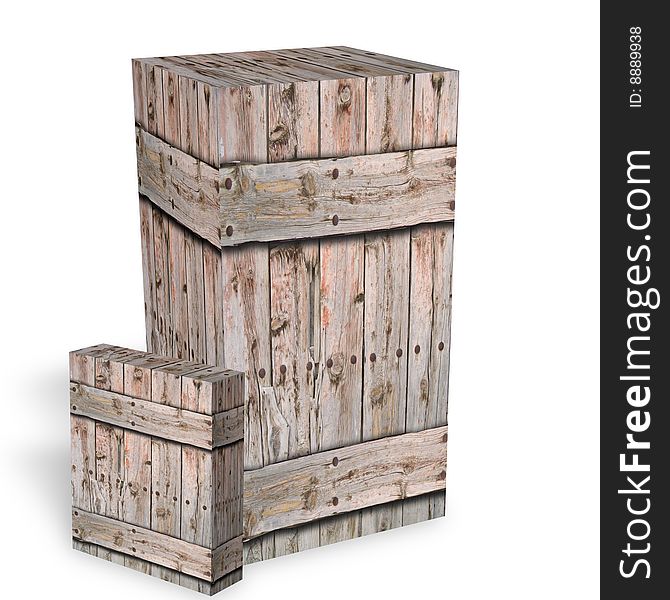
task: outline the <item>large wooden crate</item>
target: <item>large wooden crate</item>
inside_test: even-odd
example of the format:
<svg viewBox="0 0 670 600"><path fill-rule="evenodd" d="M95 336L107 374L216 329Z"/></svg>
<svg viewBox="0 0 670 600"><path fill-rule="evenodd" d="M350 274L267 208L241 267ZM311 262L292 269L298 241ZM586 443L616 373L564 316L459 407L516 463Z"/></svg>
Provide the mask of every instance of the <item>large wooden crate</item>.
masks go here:
<svg viewBox="0 0 670 600"><path fill-rule="evenodd" d="M457 71L349 48L326 48L136 59L133 68L147 340L148 350L179 359L220 365L246 373L244 562L253 562L444 515L445 477L458 79ZM246 498L248 485L275 495L258 502L275 508L271 518L254 509L255 498Z"/></svg>

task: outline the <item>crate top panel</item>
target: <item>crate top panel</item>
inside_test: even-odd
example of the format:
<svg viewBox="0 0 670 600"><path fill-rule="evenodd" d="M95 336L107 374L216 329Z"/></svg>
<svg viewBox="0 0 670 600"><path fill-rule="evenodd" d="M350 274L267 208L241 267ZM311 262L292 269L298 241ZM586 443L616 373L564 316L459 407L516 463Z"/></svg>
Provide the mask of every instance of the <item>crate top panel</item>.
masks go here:
<svg viewBox="0 0 670 600"><path fill-rule="evenodd" d="M334 80L355 77L370 77L399 74L441 72L453 70L448 68L390 56L374 52L342 46L328 46L315 48L204 54L134 59L148 65L158 66L181 76L219 87L233 87L302 81Z"/></svg>

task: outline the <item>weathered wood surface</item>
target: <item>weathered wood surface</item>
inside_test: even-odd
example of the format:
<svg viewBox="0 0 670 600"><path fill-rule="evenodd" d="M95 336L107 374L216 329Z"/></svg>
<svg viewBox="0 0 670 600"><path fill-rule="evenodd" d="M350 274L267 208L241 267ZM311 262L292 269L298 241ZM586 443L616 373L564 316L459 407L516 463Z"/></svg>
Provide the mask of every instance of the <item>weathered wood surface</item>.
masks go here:
<svg viewBox="0 0 670 600"><path fill-rule="evenodd" d="M218 190L219 175L218 170L170 145L140 128L136 128L136 135L139 191L177 220L202 237L215 245L219 245L221 236L219 229L219 214L220 206Z"/></svg>
<svg viewBox="0 0 670 600"><path fill-rule="evenodd" d="M147 573L166 582L175 583L189 589L211 596L226 588L242 580L242 566L236 569L212 583L194 576L185 574L175 570L135 558L132 564L126 566L143 573ZM82 552L113 562L119 562L112 559L113 554L123 557L123 555L102 546L88 542L82 542L73 538L73 548Z"/></svg>
<svg viewBox="0 0 670 600"><path fill-rule="evenodd" d="M410 226L421 223L453 220L454 212L450 204L454 199L455 165L456 148L438 148L326 160L297 161L278 164L244 165L221 168L222 181L232 181L230 191L227 184L221 190L221 230L228 233L221 238L221 246L235 245L245 242L320 237Z"/></svg>
<svg viewBox="0 0 670 600"><path fill-rule="evenodd" d="M146 353L105 345L99 345L70 353L72 384L76 389L76 413L85 410L97 420L76 414L71 415L72 433L72 495L74 508L117 520L135 528L141 527L174 538L198 542L210 549L216 549L213 574L234 569L236 573L212 583L197 578L113 545L75 540L75 548L100 557L206 593L212 593L240 579L241 571L233 562L241 564L244 378L241 373L188 361L177 361ZM208 427L211 444L227 443L212 450L196 448L165 439L171 437L163 431L134 431L139 423L150 429L155 425L175 428L177 440L188 427L174 417L192 419L193 415ZM88 411L88 403L99 403L101 398L113 407L118 422L106 423L107 416ZM192 456L200 456L199 471L190 470ZM124 403L128 403L133 413L122 418ZM238 537L233 557L229 541ZM203 493L203 482L216 482L206 487L209 492ZM222 563L227 559L234 560L229 567ZM191 407L209 414L191 412Z"/></svg>
<svg viewBox="0 0 670 600"><path fill-rule="evenodd" d="M70 409L73 414L85 416L117 427L208 449L231 443L243 437L243 412L238 408L211 416L139 399L135 396L130 396L93 388L76 383L70 383Z"/></svg>
<svg viewBox="0 0 670 600"><path fill-rule="evenodd" d="M273 530L308 522L328 516L411 497L443 489L445 484L447 426L445 426L419 432L387 437L266 466L261 469L246 472L244 484L244 534L247 539Z"/></svg>
<svg viewBox="0 0 670 600"><path fill-rule="evenodd" d="M246 414L251 440L246 449L246 469L255 469L292 458L293 451L309 446L309 453L318 452L333 434L322 429L322 410L334 416L341 410L358 412L359 441L399 432L406 431L423 430L436 417L435 426L446 423L448 332L450 281L451 223L443 221L406 227L363 228L360 235L299 237L221 248L203 243L203 286L198 272L187 282L188 260L182 276L177 272L164 311L157 308L157 322L181 323L190 335L193 296L204 290L206 360L248 371L250 397ZM162 68L164 104L166 73L178 74L180 120L189 115L194 133L180 131L178 148L208 164L237 172L260 163L285 169L297 161L440 149L455 145L458 72L343 46L308 49L141 60L142 66ZM435 492L262 535L245 542L245 562L251 562L444 514L444 492ZM331 348L324 349L324 316L329 319L333 309L346 324L351 314L362 330L351 339L350 332L333 327L328 334L341 347L361 339L361 352L351 352L343 376L331 382L327 359L338 370ZM329 299L329 279L352 267L360 269L362 285L351 308L349 298ZM198 119L198 89L217 88L216 118ZM221 213L219 246L234 245L240 230ZM219 201L234 195L236 181L219 174ZM395 285L411 273L409 281L387 307L378 305ZM342 378L345 387L358 376L359 385L349 400L337 399ZM181 110L188 86L192 82L195 111ZM218 130L218 157L213 157L209 145L214 119ZM191 357L190 340L170 351L175 356ZM342 215L338 214L337 225L325 221L324 226L344 234ZM353 246L343 253L333 249L340 238ZM394 352L375 351L372 347L398 344ZM182 226L184 246L196 233ZM392 331L383 331L381 323L392 314ZM208 135L209 143L198 143L198 127ZM135 120L143 130L142 110L139 106ZM154 226L163 210L154 204ZM168 117L165 109L163 118L166 143ZM343 180L341 168L337 180L329 179L332 186ZM445 203L453 218L452 196ZM334 439L332 448L346 445ZM430 301L420 291L430 290ZM402 196L396 203L406 209ZM309 335L315 323L318 334ZM170 228L179 228L169 217ZM308 440L303 436L309 421ZM389 392L379 399L377 391Z"/></svg>
<svg viewBox="0 0 670 600"><path fill-rule="evenodd" d="M149 562L161 565L180 572L211 582L242 566L242 538L239 536L214 549L192 543L115 519L73 508L72 515L72 532L75 539L100 545Z"/></svg>

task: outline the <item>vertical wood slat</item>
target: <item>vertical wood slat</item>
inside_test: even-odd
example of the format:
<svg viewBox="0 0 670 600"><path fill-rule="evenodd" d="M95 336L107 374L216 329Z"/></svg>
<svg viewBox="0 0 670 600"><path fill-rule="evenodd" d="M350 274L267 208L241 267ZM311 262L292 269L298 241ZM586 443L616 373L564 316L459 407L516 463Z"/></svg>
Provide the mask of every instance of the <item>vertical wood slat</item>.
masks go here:
<svg viewBox="0 0 670 600"><path fill-rule="evenodd" d="M163 87L164 119L164 140L170 144L179 148L181 147L180 132L180 122L179 101L180 97L179 90L179 77L173 72L168 70L164 70L162 79Z"/></svg>
<svg viewBox="0 0 670 600"><path fill-rule="evenodd" d="M185 229L173 219L169 219L168 257L169 261L169 294L172 320L171 324L172 332L172 355L179 359L189 359L189 345L188 306L185 254Z"/></svg>
<svg viewBox="0 0 670 600"><path fill-rule="evenodd" d="M180 142L179 146L181 150L194 156L199 155L198 134L198 115L197 84L194 80L184 76L178 76L179 103L179 122Z"/></svg>
<svg viewBox="0 0 670 600"><path fill-rule="evenodd" d="M222 253L224 353L227 367L247 372L247 405L245 413L245 468L249 469L263 467L264 455L261 421L263 414L263 398L273 394L272 387L269 305L269 256L267 244L248 244ZM219 164L235 161L266 162L268 157L267 130L267 86L242 86L222 89L218 97L218 112ZM268 558L274 556L274 534L245 544L245 562L250 562L253 555Z"/></svg>
<svg viewBox="0 0 670 600"><path fill-rule="evenodd" d="M203 247L204 308L205 312L205 329L206 363L214 365L222 365L226 364L224 355L223 306L222 300L223 288L221 253L219 249L205 243Z"/></svg>
<svg viewBox="0 0 670 600"><path fill-rule="evenodd" d="M411 253L412 275L410 287L410 346L419 345L422 352L410 355L406 424L408 432L446 424L447 420L447 393L451 304L451 266L453 243L453 224L437 224L413 227L411 234ZM415 73L413 128L413 148L423 148L456 144L456 110L458 94L458 72L451 71L440 73ZM409 499L403 504L403 525L445 515L445 493L438 492L429 496Z"/></svg>
<svg viewBox="0 0 670 600"><path fill-rule="evenodd" d="M321 335L318 321L314 318L319 302L319 241L311 240L277 245L270 250L270 312L272 339L272 372L275 395L265 407L267 415L263 421L265 428L265 464L310 454L313 442L310 436L315 428L315 414L313 403L318 344L314 341ZM268 85L268 162L278 162L296 159L319 157L319 82L313 81L272 84ZM274 555L279 556L319 546L319 525L314 523L300 527L274 532Z"/></svg>
<svg viewBox="0 0 670 600"><path fill-rule="evenodd" d="M143 273L150 274L155 273L154 254L153 210L151 202L147 199L139 197L142 257L142 263ZM143 280L144 288L144 306L146 330L146 343L148 352L155 352L160 346L156 324L157 317L155 280L155 276L144 276Z"/></svg>
<svg viewBox="0 0 670 600"><path fill-rule="evenodd" d="M189 351L187 358L192 361L203 363L206 361L206 351L205 336L206 332L205 313L204 271L203 248L203 241L188 230L184 231L185 250L186 286Z"/></svg>
<svg viewBox="0 0 670 600"><path fill-rule="evenodd" d="M409 276L409 229L386 232L365 233L365 307L364 344L365 348L363 406L363 441L404 433L407 389ZM387 75L367 78L366 129L367 153L379 153L408 150L412 143L412 106L413 80L411 75ZM362 533L367 534L402 526L402 501L362 510Z"/></svg>
<svg viewBox="0 0 670 600"><path fill-rule="evenodd" d="M363 319L364 285L364 236L348 236L344 238L324 239L320 241L321 354L316 399L319 417L317 449L324 450L361 442ZM365 154L365 79L345 79L320 82L320 157ZM320 523L320 546L360 536L360 510L354 513L332 517Z"/></svg>
<svg viewBox="0 0 670 600"><path fill-rule="evenodd" d="M172 307L170 299L170 254L169 231L169 217L152 205L153 229L153 270L145 272L144 279L152 279L154 286L156 315L153 342L154 347L149 349L159 355L173 355L172 316Z"/></svg>

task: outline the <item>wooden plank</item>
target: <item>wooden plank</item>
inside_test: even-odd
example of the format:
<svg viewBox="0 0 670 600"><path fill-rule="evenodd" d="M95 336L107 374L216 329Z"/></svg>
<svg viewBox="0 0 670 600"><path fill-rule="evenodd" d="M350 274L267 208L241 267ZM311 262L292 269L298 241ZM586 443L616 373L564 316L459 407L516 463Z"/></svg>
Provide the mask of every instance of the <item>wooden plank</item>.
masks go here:
<svg viewBox="0 0 670 600"><path fill-rule="evenodd" d="M374 232L365 234L365 306L364 343L366 358L364 362L363 417L363 441L404 433L407 388L409 275L409 229L388 232ZM368 153L383 153L410 149L412 144L412 119L413 81L411 75L391 75L367 79L366 134ZM363 510L361 522L362 535L402 526L402 503L397 502Z"/></svg>
<svg viewBox="0 0 670 600"><path fill-rule="evenodd" d="M272 84L268 86L268 111L269 133L268 144L269 162L279 162L296 159L313 158L318 157L319 148L318 129L319 95L319 83L315 82L294 82L286 84Z"/></svg>
<svg viewBox="0 0 670 600"><path fill-rule="evenodd" d="M180 142L178 146L182 151L190 155L195 155L198 150L198 128L197 105L197 82L191 78L180 75L178 78L179 98L179 122Z"/></svg>
<svg viewBox="0 0 670 600"><path fill-rule="evenodd" d="M446 447L447 427L442 427L374 440L266 466L260 469L244 472L244 537L250 538L266 532L307 522L333 515L444 489L445 483Z"/></svg>
<svg viewBox="0 0 670 600"><path fill-rule="evenodd" d="M248 377L247 388L248 395L245 422L246 447L245 452L245 468L260 468L263 464L263 435L261 429L261 388L271 386L269 295L268 251L266 246L252 244L240 248L228 249L222 253L223 271L225 275L223 293L223 320L226 333L224 340L228 367L245 371Z"/></svg>
<svg viewBox="0 0 670 600"><path fill-rule="evenodd" d="M190 361L177 361L164 366L152 369L152 391L151 400L156 403L181 408L182 384L182 376L190 374L194 374L208 369L201 364Z"/></svg>
<svg viewBox="0 0 670 600"><path fill-rule="evenodd" d="M223 280L221 262L221 253L219 248L215 248L209 244L203 244L203 267L204 289L205 331L206 353L206 360L208 364L217 365L225 364L224 352L223 307L222 301L223 293Z"/></svg>
<svg viewBox="0 0 670 600"><path fill-rule="evenodd" d="M162 83L162 68L152 65L147 67L147 131L155 136L162 137L164 130L163 102Z"/></svg>
<svg viewBox="0 0 670 600"><path fill-rule="evenodd" d="M364 291L364 236L349 236L345 238L328 238L320 241L320 363L315 395L315 407L318 412L317 435L311 452L326 450L361 442L363 321ZM365 80L356 78L320 82L320 156L355 156L365 153ZM320 546L360 536L360 512L330 518L320 523ZM356 363L350 359L356 356Z"/></svg>
<svg viewBox="0 0 670 600"><path fill-rule="evenodd" d="M153 212L152 205L147 199L139 197L142 261L144 292L144 304L147 350L153 353L160 345L157 339L157 332L156 321L157 317L156 304L154 253Z"/></svg>
<svg viewBox="0 0 670 600"><path fill-rule="evenodd" d="M72 516L73 537L77 540L96 544L121 551L125 554L167 567L211 582L224 574L240 567L242 561L241 538L237 538L212 552L210 548L136 526L114 519L94 514L78 509L73 509Z"/></svg>
<svg viewBox="0 0 670 600"><path fill-rule="evenodd" d="M85 510L92 510L95 504L94 496L95 492L95 423L90 419L76 415L70 415L71 443L71 473L72 505Z"/></svg>
<svg viewBox="0 0 670 600"><path fill-rule="evenodd" d="M434 71L447 71L447 69L438 66L405 59L382 54L353 48L344 46L330 46L332 47L315 48L315 50L320 50L342 58L354 59L358 62L381 67L396 69L406 73L415 73L423 71L433 72Z"/></svg>
<svg viewBox="0 0 670 600"><path fill-rule="evenodd" d="M270 310L271 316L273 375L277 411L274 418L264 418L264 423L274 423L275 427L266 427L266 435L271 443L267 446L272 451L266 453L266 464L310 454L313 442L311 437L316 429L314 395L318 344L320 321L315 314L319 306L319 246L317 240L290 244L281 244L270 250L271 297ZM278 531L275 535L275 553L278 556L319 546L319 523L312 523L297 529ZM303 290L297 295L294 290Z"/></svg>
<svg viewBox="0 0 670 600"><path fill-rule="evenodd" d="M242 521L243 517L243 478L244 440L238 441L214 450L212 455L213 463L213 495L214 499L213 524L213 545L217 546L229 540L242 535L243 529ZM241 406L239 410L244 410Z"/></svg>
<svg viewBox="0 0 670 600"><path fill-rule="evenodd" d="M218 115L219 165L235 161L245 161L258 162L267 160L267 111L266 107L267 95L266 85L233 87L221 89L218 98Z"/></svg>
<svg viewBox="0 0 670 600"><path fill-rule="evenodd" d="M219 367L209 367L191 374L183 374L182 379L181 404L182 408L207 414L213 414L243 406L245 389L244 377L241 372Z"/></svg>
<svg viewBox="0 0 670 600"><path fill-rule="evenodd" d="M151 520L150 529L176 537L180 536L181 514L181 448L179 444L154 438L151 447L151 489L153 493L151 512Z"/></svg>
<svg viewBox="0 0 670 600"><path fill-rule="evenodd" d="M169 217L159 209L152 206L154 246L154 272L144 276L154 278L156 319L152 338L155 346L153 352L165 356L171 355L173 347L170 293L169 248Z"/></svg>
<svg viewBox="0 0 670 600"><path fill-rule="evenodd" d="M124 433L122 428L102 422L96 422L95 427L96 484L96 500L94 509L96 513L119 519L122 511L121 504L125 476L124 467Z"/></svg>
<svg viewBox="0 0 670 600"><path fill-rule="evenodd" d="M262 406L262 389L271 387L271 371L269 300L269 258L267 245L247 244L239 248L222 251L223 292L222 297L224 341L224 352L227 367L247 373L247 395L245 415L245 468L257 468L263 465L263 433L261 427ZM264 162L268 159L267 130L267 90L265 85L223 89L219 95L219 116L220 164L237 161L250 162ZM274 535L271 539L252 543L251 553L269 558L274 556ZM244 555L250 554L248 545Z"/></svg>
<svg viewBox="0 0 670 600"><path fill-rule="evenodd" d="M296 59L314 65L325 67L356 76L362 81L364 77L394 73L398 70L390 67L384 67L367 64L363 64L353 59L340 57L333 53L315 49L305 48L298 49L276 50L273 53L283 57Z"/></svg>
<svg viewBox="0 0 670 600"><path fill-rule="evenodd" d="M133 86L134 110L135 120L136 124L146 129L148 126L147 101L147 82L146 65L141 61L137 59L132 59Z"/></svg>
<svg viewBox="0 0 670 600"><path fill-rule="evenodd" d="M218 113L218 97L219 89L202 82L198 82L197 87L198 115L198 152L196 156L209 165L218 166L219 162L219 152L217 135L218 127L217 123Z"/></svg>
<svg viewBox="0 0 670 600"><path fill-rule="evenodd" d="M189 444L202 448L210 449L233 441L229 432L234 430L237 434L240 430L238 419L239 411L233 408L234 413L230 415L220 412L216 419L221 419L221 424L214 425L211 416L156 403L71 382L70 387L70 409L73 414L85 416L103 422L99 425L114 429L123 428L173 441Z"/></svg>
<svg viewBox="0 0 670 600"><path fill-rule="evenodd" d="M276 164L242 165L221 168L222 181L231 181L221 189L221 228L224 233L220 244L227 246L250 241L267 241L330 236L409 226L421 223L454 220L453 202L454 197L456 149L452 147L348 157L335 160L310 160ZM393 144L389 137L384 144Z"/></svg>
<svg viewBox="0 0 670 600"><path fill-rule="evenodd" d="M181 539L211 548L213 547L213 524L212 519L214 505L212 480L213 474L212 453L201 449L188 446L182 446L182 499L181 522Z"/></svg>
<svg viewBox="0 0 670 600"><path fill-rule="evenodd" d="M219 176L218 171L196 158L164 142L141 129L136 128L139 192L147 197L169 215L203 238L218 246L220 242L219 219Z"/></svg>
<svg viewBox="0 0 670 600"><path fill-rule="evenodd" d="M406 428L410 432L447 423L447 414L449 331L451 299L451 254L453 246L453 223L415 226L411 234L411 252L412 274L410 292L410 348L420 347L420 352L409 354L409 367ZM416 149L456 144L456 111L458 91L458 72L415 74L413 145ZM435 494L429 497L407 500L403 506L403 524L409 524L444 515L444 494Z"/></svg>
<svg viewBox="0 0 670 600"><path fill-rule="evenodd" d="M186 359L190 358L189 347L188 308L187 285L185 257L185 229L171 218L169 224L169 250L170 296L172 339L172 355L179 359Z"/></svg>
<svg viewBox="0 0 670 600"><path fill-rule="evenodd" d="M164 119L164 138L166 142L176 147L180 148L180 136L179 87L179 77L173 70L164 70L162 79L163 87Z"/></svg>
<svg viewBox="0 0 670 600"><path fill-rule="evenodd" d="M203 241L186 229L184 237L185 245L186 287L188 325L189 351L188 359L203 364L206 360L206 350L205 335L206 325L205 321Z"/></svg>
<svg viewBox="0 0 670 600"><path fill-rule="evenodd" d="M429 73L418 73L414 76L415 80L414 110L413 119L413 148L428 148L456 145L458 86L458 71L453 71Z"/></svg>

